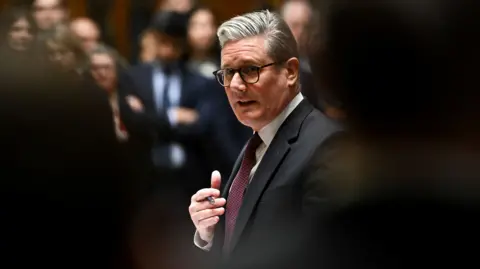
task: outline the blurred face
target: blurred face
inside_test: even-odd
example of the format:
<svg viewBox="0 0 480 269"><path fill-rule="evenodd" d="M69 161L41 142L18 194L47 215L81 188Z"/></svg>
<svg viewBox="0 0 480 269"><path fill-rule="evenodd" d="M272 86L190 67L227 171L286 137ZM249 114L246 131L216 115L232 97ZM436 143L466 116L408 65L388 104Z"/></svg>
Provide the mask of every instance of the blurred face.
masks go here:
<svg viewBox="0 0 480 269"><path fill-rule="evenodd" d="M106 54L95 54L90 57L91 65L91 72L92 76L100 87L110 92L114 90L116 81L116 68L114 59L110 55Z"/></svg>
<svg viewBox="0 0 480 269"><path fill-rule="evenodd" d="M181 55L182 50L179 45L177 41L175 39L162 34L157 33L156 35L157 39L157 48L156 50L158 59L165 62L170 62L178 60Z"/></svg>
<svg viewBox="0 0 480 269"><path fill-rule="evenodd" d="M66 10L64 10L60 4L59 0L35 0L33 4L33 8L34 10L33 15L36 22L38 26L41 30L46 30L50 29L55 25L66 20L67 15Z"/></svg>
<svg viewBox="0 0 480 269"><path fill-rule="evenodd" d="M56 64L60 67L65 70L71 70L74 68L76 61L74 52L62 45L49 40L48 42L47 40L47 47L49 55L50 60Z"/></svg>
<svg viewBox="0 0 480 269"><path fill-rule="evenodd" d="M82 43L82 47L85 52L88 53L97 47L97 46L99 42L100 34L98 29L95 24L89 21L78 21L80 22L73 23L71 27L71 29L76 36L80 39Z"/></svg>
<svg viewBox="0 0 480 269"><path fill-rule="evenodd" d="M288 4L284 11L284 19L290 28L296 40L300 47L304 46L306 35L306 29L308 25L311 18L311 12L308 7L305 3L297 2L293 2Z"/></svg>
<svg viewBox="0 0 480 269"><path fill-rule="evenodd" d="M279 63L276 65L270 65L259 70L259 80L255 83L249 84L242 80L238 72L225 71L225 74L234 73L229 81L229 85L225 89L230 104L236 116L240 122L256 131L258 131L277 117L296 94L294 87L297 79L298 69L298 61L295 57L284 63ZM223 48L221 53L223 70L235 69L245 67L250 70L249 66L260 66L267 65L274 62L267 54L265 48L265 38L262 36L257 36L229 42Z"/></svg>
<svg viewBox="0 0 480 269"><path fill-rule="evenodd" d="M141 41L141 45L140 43L141 49L140 58L142 62L151 62L155 60L156 59L157 49L157 41L154 34L152 33L148 33L146 34L145 34Z"/></svg>
<svg viewBox="0 0 480 269"><path fill-rule="evenodd" d="M167 10L171 10L181 12L188 12L192 7L192 0L167 0L162 2L162 9Z"/></svg>
<svg viewBox="0 0 480 269"><path fill-rule="evenodd" d="M8 43L10 47L14 50L19 51L24 51L28 49L33 40L32 27L26 18L21 18L14 23L11 27L8 37Z"/></svg>
<svg viewBox="0 0 480 269"><path fill-rule="evenodd" d="M192 17L191 16L188 32L188 36L190 44L195 50L199 50L204 51L210 49L214 43L215 37L216 28L214 24L214 19L213 14L209 11L204 9L196 11Z"/></svg>

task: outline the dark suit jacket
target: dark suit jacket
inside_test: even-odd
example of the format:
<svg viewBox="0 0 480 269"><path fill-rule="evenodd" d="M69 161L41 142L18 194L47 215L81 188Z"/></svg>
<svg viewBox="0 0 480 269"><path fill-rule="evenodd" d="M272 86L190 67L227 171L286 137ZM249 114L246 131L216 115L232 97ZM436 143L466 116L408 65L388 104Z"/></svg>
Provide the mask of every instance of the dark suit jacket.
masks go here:
<svg viewBox="0 0 480 269"><path fill-rule="evenodd" d="M266 262L283 252L283 248L271 248L270 246L285 246L288 250L287 242L291 240L286 235L293 233L303 218L317 206L316 197L310 197L310 192L306 188L310 183L305 179L318 180L314 177L309 178L307 173L315 154L321 154L318 150L328 139L341 130L339 126L315 109L307 100L303 100L293 112L287 118L278 131L263 158L249 186L244 198L243 204L238 216L232 242L233 246L230 255L224 255L222 251L225 224L223 216L216 228L211 254L222 261L227 268L261 268L261 263ZM223 189L222 196L228 200L228 191L239 168L243 152L237 161L233 172Z"/></svg>
<svg viewBox="0 0 480 269"><path fill-rule="evenodd" d="M132 139L139 141L143 141L144 153L143 158L146 162L151 163L150 156L150 151L154 144L158 145L167 144L174 142L181 144L185 151L187 160L185 166L182 170L196 176L197 180L204 177L205 182L199 182L203 185L208 184L211 168L204 158L205 151L203 147L210 122L212 118L213 103L209 102L208 80L198 75L192 73L182 65L180 65L182 75L181 82L181 97L178 106L195 109L199 114L199 119L195 123L187 125L183 124L172 126L169 122L167 112L157 113L154 95L153 79L154 69L152 65L148 64L142 64L131 69L120 77L119 86L119 103L121 116ZM133 95L139 98L142 102L144 106L144 113L134 113L126 102L124 97L128 95Z"/></svg>

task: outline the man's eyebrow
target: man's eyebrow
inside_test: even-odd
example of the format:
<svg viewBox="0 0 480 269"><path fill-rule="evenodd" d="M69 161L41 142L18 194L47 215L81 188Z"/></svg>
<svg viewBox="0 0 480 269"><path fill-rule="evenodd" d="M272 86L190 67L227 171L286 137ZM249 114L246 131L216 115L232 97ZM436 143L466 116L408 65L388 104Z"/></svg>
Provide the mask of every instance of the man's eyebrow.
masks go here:
<svg viewBox="0 0 480 269"><path fill-rule="evenodd" d="M258 66L262 65L258 62L254 60L249 59L249 60L240 61L237 68L245 67L250 66ZM234 68L228 65L221 65L221 69L232 68Z"/></svg>

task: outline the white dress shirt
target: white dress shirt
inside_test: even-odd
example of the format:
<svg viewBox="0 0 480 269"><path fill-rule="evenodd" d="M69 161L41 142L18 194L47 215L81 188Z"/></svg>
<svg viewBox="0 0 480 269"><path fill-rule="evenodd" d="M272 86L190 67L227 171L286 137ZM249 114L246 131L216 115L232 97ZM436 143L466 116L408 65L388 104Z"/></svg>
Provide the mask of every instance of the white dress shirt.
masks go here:
<svg viewBox="0 0 480 269"><path fill-rule="evenodd" d="M177 121L173 108L178 108L181 97L181 74L178 70L174 72L170 75L169 82L168 93L164 92L165 82L166 84L167 76L163 72L157 62L154 66L153 80L155 103L157 107L157 110L166 110L169 121L172 126L176 126ZM184 165L186 159L185 152L183 148L180 144L176 143L170 143L170 159L174 167L178 168ZM171 105L171 107L167 109L164 107L163 100L165 94L168 94L168 98Z"/></svg>
<svg viewBox="0 0 480 269"><path fill-rule="evenodd" d="M274 138L278 130L287 118L301 102L304 98L300 91L294 98L286 107L275 119L258 131L258 133L262 141L262 142L258 147L255 152L256 158L256 164L252 169L249 176L250 181L251 181L261 161L267 150ZM213 241L213 237L207 242L201 239L198 233L199 232L195 232L194 239L194 244L201 249L205 251L209 251L211 249Z"/></svg>

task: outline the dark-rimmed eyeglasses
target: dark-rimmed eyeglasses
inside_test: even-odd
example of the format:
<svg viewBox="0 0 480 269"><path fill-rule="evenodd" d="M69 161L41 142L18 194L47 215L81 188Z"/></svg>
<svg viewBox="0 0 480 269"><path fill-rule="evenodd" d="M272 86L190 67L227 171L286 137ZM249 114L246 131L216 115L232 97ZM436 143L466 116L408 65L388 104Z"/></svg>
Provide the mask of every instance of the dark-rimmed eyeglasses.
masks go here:
<svg viewBox="0 0 480 269"><path fill-rule="evenodd" d="M234 75L238 72L242 80L243 81L248 84L253 84L258 82L260 77L260 72L263 68L277 64L273 62L262 66L247 66L235 69L233 68L227 68L218 70L213 72L217 80L221 85L225 87L229 87Z"/></svg>

